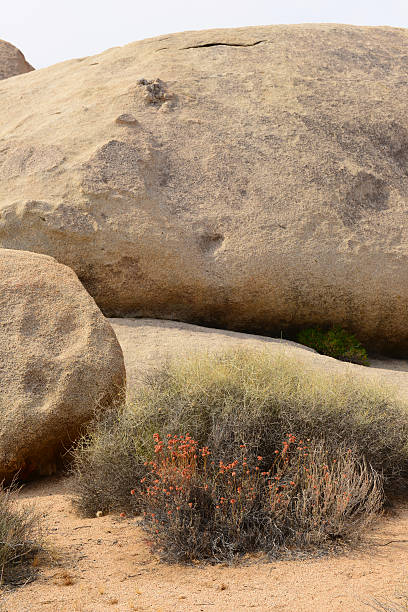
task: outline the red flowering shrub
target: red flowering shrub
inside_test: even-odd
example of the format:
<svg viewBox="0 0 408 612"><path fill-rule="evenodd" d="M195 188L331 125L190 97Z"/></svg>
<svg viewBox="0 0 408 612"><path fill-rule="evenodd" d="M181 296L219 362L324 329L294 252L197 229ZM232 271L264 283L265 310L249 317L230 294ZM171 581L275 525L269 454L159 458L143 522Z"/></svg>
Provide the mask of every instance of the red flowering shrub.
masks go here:
<svg viewBox="0 0 408 612"><path fill-rule="evenodd" d="M280 449L275 449L275 458L271 465L265 467L262 456L248 457L245 444L240 446L240 456L229 463L215 460L207 446L201 448L191 436L168 436L165 442L155 433L155 459L146 463L147 475L141 481L142 488L132 490L133 495L139 490L144 510L144 527L151 535L154 546L166 560L189 561L196 559L228 560L237 555L261 550L277 556L287 549L325 548L335 540L355 537L380 509L382 502L382 489L380 479L364 462L357 461L351 451L341 448L330 456L322 442L298 441L292 433L285 438Z"/></svg>

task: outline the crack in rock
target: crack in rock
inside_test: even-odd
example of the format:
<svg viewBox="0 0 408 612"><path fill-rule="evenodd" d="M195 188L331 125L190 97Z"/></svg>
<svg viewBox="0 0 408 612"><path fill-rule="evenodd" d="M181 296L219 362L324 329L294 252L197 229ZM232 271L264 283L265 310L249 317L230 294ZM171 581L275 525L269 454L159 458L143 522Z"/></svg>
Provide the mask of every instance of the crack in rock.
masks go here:
<svg viewBox="0 0 408 612"><path fill-rule="evenodd" d="M242 47L250 47L258 45L264 42L268 42L265 40L261 40L253 43L226 43L222 42L212 43L205 43L197 45L190 46L182 48L181 50L200 48L203 48L219 46Z"/></svg>

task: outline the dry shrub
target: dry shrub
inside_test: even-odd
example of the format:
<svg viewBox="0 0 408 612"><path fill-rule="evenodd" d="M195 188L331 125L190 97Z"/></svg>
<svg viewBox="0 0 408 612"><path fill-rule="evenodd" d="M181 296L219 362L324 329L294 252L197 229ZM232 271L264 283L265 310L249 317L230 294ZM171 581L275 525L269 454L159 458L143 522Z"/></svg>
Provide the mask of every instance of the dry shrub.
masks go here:
<svg viewBox="0 0 408 612"><path fill-rule="evenodd" d="M32 507L16 508L16 496L18 489L13 485L9 488L0 487L0 585L17 585L30 579L35 571L35 560L42 549L39 517Z"/></svg>
<svg viewBox="0 0 408 612"><path fill-rule="evenodd" d="M266 471L262 468L264 457L248 457L245 445L241 445L239 456L229 464L217 460L207 447L199 448L197 442L188 435L168 437L166 444L155 434L155 458L147 463L147 475L141 480L144 512L144 528L150 533L154 547L168 561L192 562L196 559L229 560L244 553L263 551L276 557L289 550L325 550L338 540L351 541L359 537L362 531L378 514L382 505L382 479L362 461L356 460L351 451L341 448L329 453L322 442L303 441L290 434L275 452L275 459ZM137 490L131 492L136 496Z"/></svg>
<svg viewBox="0 0 408 612"><path fill-rule="evenodd" d="M376 598L369 602L364 602L370 607L378 612L408 612L408 594L402 594L398 596L399 601L393 601L389 599L383 598Z"/></svg>
<svg viewBox="0 0 408 612"><path fill-rule="evenodd" d="M71 472L74 476L74 492L73 505L80 514L86 516L99 516L113 511L130 510L130 500L129 491L135 480L142 477L146 471L143 465L145 454L142 433L139 429L137 420L131 412L124 407L118 407L97 415L85 435L80 438L73 450L73 459Z"/></svg>
<svg viewBox="0 0 408 612"><path fill-rule="evenodd" d="M275 458L274 453L287 433L293 431L302 439L323 440L328 453L342 446L351 448L353 455L384 476L386 490L408 482L408 409L396 400L391 390L347 373L343 375L320 371L284 354L272 355L266 352L234 350L219 354L196 354L190 358L165 364L147 379L131 404L102 416L93 424L74 451L74 470L77 492L76 505L83 514L94 515L98 511L131 510L129 491L143 476L146 469L143 463L152 459L151 440L154 432L163 437L189 433L201 447L208 446L215 457L227 464L239 457L241 444L245 444L248 457L262 456L264 469L269 469Z"/></svg>

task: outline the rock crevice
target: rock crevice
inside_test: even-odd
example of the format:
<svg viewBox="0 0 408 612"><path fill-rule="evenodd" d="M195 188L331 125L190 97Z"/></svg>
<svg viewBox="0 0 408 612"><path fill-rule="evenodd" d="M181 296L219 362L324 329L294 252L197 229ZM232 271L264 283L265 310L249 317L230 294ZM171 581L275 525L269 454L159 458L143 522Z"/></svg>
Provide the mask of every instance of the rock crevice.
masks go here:
<svg viewBox="0 0 408 612"><path fill-rule="evenodd" d="M183 47L180 50L207 48L220 46L237 47L252 47L268 41L264 40L260 40L255 42L249 43L237 43L221 42L205 43Z"/></svg>

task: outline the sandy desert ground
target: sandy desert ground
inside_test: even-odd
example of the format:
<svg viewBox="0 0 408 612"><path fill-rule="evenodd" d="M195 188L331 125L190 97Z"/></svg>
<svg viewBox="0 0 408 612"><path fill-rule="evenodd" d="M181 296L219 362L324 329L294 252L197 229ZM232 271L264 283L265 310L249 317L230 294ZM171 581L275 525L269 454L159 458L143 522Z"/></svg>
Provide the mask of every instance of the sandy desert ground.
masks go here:
<svg viewBox="0 0 408 612"><path fill-rule="evenodd" d="M3 612L101 612L106 610L172 612L231 612L248 610L262 612L269 610L291 612L357 612L370 610L366 603L376 596L393 596L408 584L408 505L400 506L394 516L385 517L367 536L367 544L359 550L347 555L311 560L268 562L261 558L248 558L235 567L225 565L188 567L164 564L151 554L143 532L135 520L112 516L90 519L78 518L70 507L70 481L64 478L50 478L27 486L21 494L21 503L34 502L43 515L55 556L40 567L37 580L2 596Z"/></svg>

